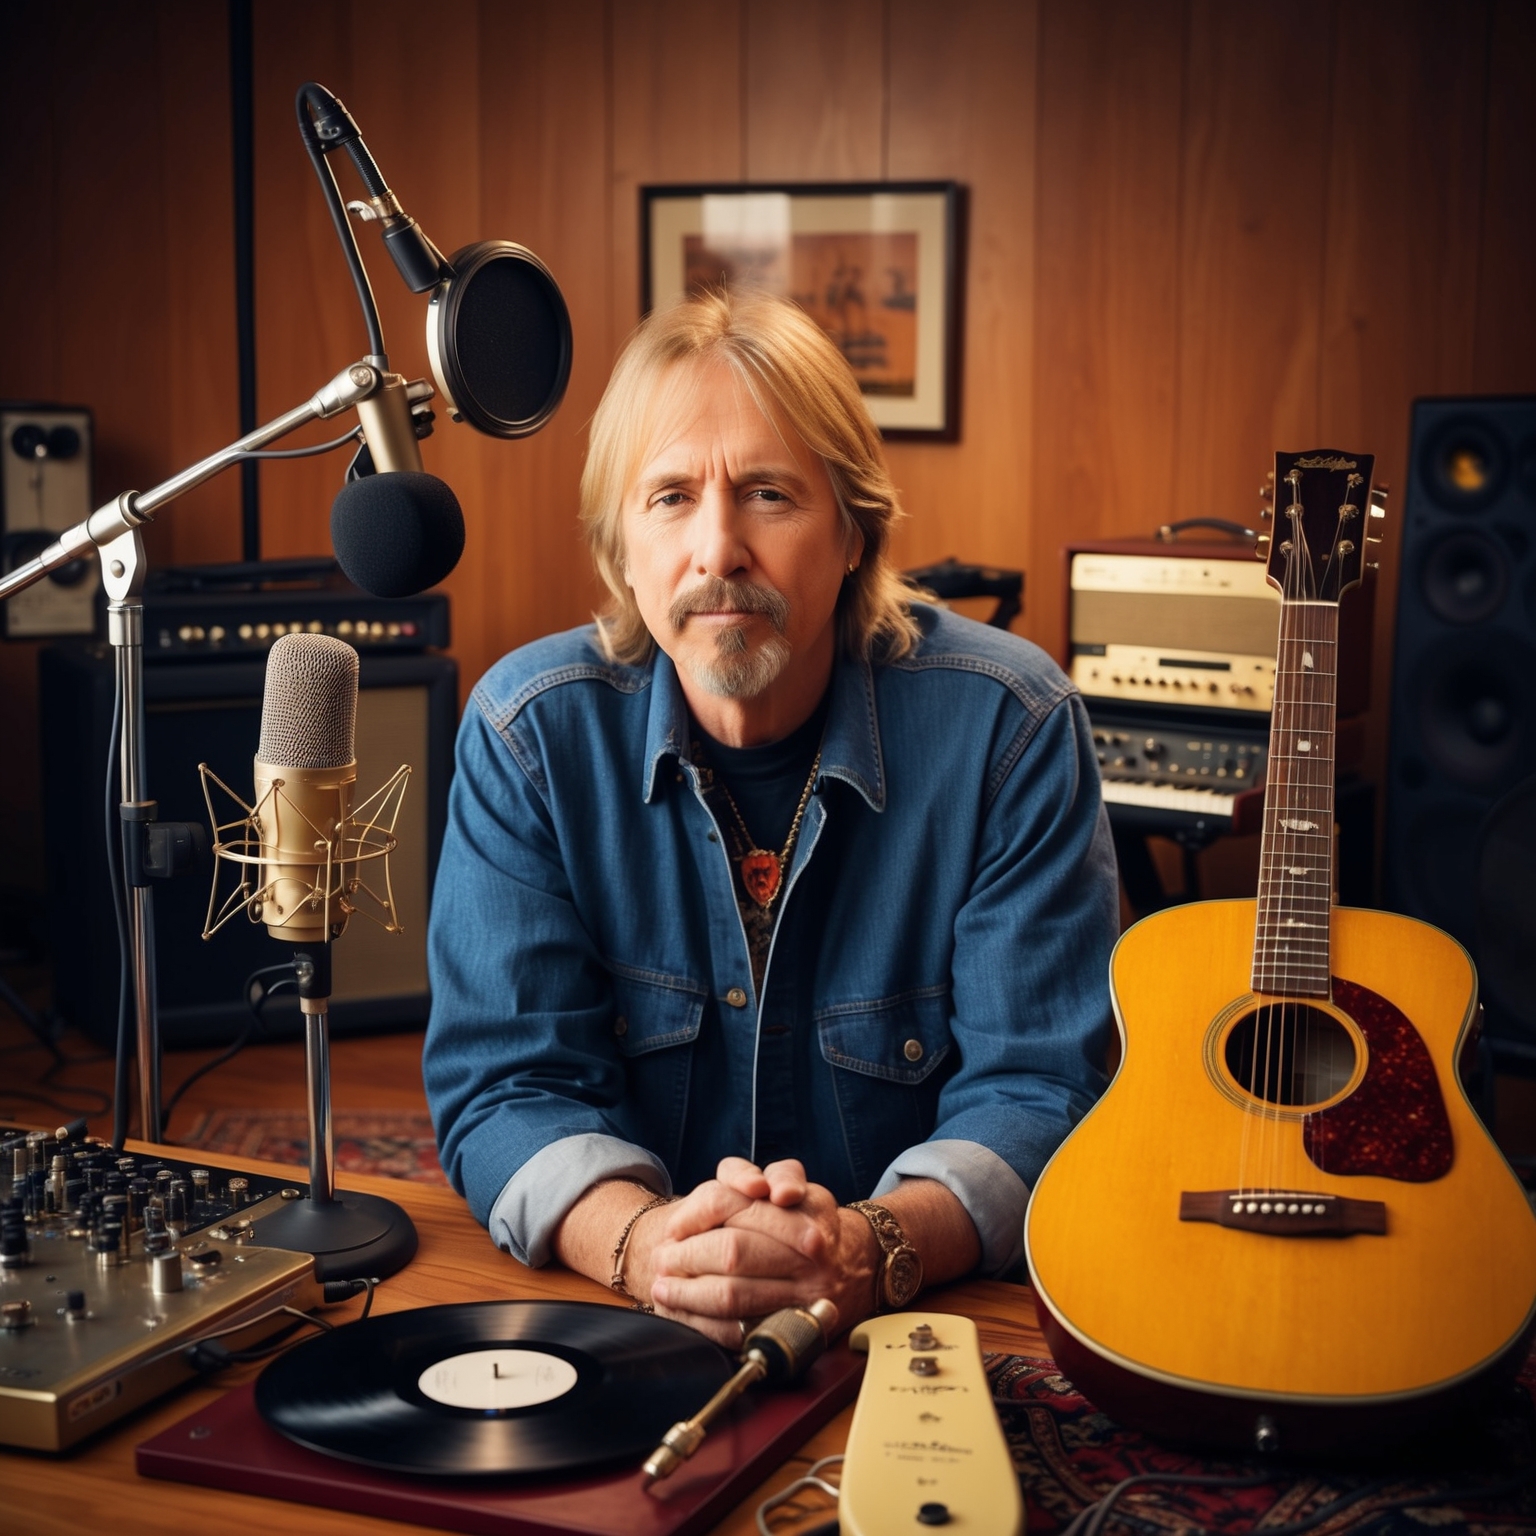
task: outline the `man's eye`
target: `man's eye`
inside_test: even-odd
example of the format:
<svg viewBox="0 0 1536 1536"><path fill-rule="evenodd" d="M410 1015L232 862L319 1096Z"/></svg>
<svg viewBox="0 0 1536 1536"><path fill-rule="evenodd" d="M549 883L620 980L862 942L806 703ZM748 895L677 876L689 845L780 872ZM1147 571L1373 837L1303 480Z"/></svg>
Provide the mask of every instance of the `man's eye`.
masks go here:
<svg viewBox="0 0 1536 1536"><path fill-rule="evenodd" d="M759 487L753 489L749 494L749 499L769 504L788 504L790 498L780 490L774 487Z"/></svg>
<svg viewBox="0 0 1536 1536"><path fill-rule="evenodd" d="M686 496L680 491L665 492L654 498L652 505L656 507L676 507L683 504Z"/></svg>

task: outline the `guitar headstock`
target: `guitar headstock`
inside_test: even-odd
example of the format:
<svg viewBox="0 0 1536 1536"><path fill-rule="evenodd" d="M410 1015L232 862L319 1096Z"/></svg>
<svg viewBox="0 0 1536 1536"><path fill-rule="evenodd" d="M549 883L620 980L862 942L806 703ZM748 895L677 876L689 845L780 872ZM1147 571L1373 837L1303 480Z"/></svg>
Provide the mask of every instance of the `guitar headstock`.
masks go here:
<svg viewBox="0 0 1536 1536"><path fill-rule="evenodd" d="M1374 456L1322 449L1299 453L1277 452L1273 481L1273 534L1261 537L1257 553L1267 561L1267 579L1289 600L1338 603L1343 593L1362 580L1366 543L1379 543L1385 491L1372 491Z"/></svg>

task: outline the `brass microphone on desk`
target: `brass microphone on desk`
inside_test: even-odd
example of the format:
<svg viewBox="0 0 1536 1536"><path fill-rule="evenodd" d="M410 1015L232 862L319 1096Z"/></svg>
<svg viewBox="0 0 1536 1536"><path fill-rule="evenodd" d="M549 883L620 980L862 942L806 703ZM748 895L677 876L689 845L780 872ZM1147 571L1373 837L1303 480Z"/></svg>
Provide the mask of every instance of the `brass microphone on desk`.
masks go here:
<svg viewBox="0 0 1536 1536"><path fill-rule="evenodd" d="M824 1350L838 1321L838 1310L830 1300L818 1299L807 1308L789 1307L769 1315L748 1332L742 1344L742 1365L695 1417L673 1425L642 1469L652 1482L668 1477L697 1450L714 1420L750 1386L759 1381L784 1382L796 1379Z"/></svg>
<svg viewBox="0 0 1536 1536"><path fill-rule="evenodd" d="M329 1072L328 1002L331 992L331 942L342 936L352 915L369 915L392 932L400 931L388 873L388 856L396 846L394 829L411 769L403 764L370 798L355 807L355 728L359 659L351 645L323 634L301 633L280 637L268 656L260 739L254 765L255 803L248 805L202 763L199 767L215 839L215 871L204 935L205 940L242 910L274 937L291 943L305 1029L310 1179L310 1195L257 1222L258 1243L313 1254L317 1279L383 1278L404 1266L417 1250L416 1230L401 1207L376 1195L335 1192ZM213 809L210 783L223 791L243 814L221 825ZM239 883L221 905L218 896L220 864L236 868ZM367 875L377 861L377 891Z"/></svg>

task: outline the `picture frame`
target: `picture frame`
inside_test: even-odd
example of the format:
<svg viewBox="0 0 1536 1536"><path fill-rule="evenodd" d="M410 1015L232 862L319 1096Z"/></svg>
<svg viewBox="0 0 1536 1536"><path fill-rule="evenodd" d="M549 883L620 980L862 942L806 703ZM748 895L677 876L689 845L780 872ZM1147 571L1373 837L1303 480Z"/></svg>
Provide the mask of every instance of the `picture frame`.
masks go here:
<svg viewBox="0 0 1536 1536"><path fill-rule="evenodd" d="M676 302L691 290L723 281L760 287L794 298L818 321L850 363L875 423L887 440L957 441L959 434L959 393L962 310L963 190L955 181L928 182L699 184L642 186L641 193L641 313Z"/></svg>

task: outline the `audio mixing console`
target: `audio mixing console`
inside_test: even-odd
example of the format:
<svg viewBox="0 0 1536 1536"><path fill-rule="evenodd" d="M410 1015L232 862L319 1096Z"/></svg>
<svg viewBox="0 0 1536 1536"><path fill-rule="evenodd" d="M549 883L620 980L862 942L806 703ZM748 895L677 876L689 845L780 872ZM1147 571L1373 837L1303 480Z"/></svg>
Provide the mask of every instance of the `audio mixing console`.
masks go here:
<svg viewBox="0 0 1536 1536"><path fill-rule="evenodd" d="M164 1155L119 1153L97 1141L0 1124L0 1444L60 1451L200 1371L192 1346L213 1337L230 1350L245 1349L294 1322L292 1311L308 1310L322 1301L310 1255L254 1245L250 1239L252 1221L305 1194L305 1185L199 1165Z"/></svg>

